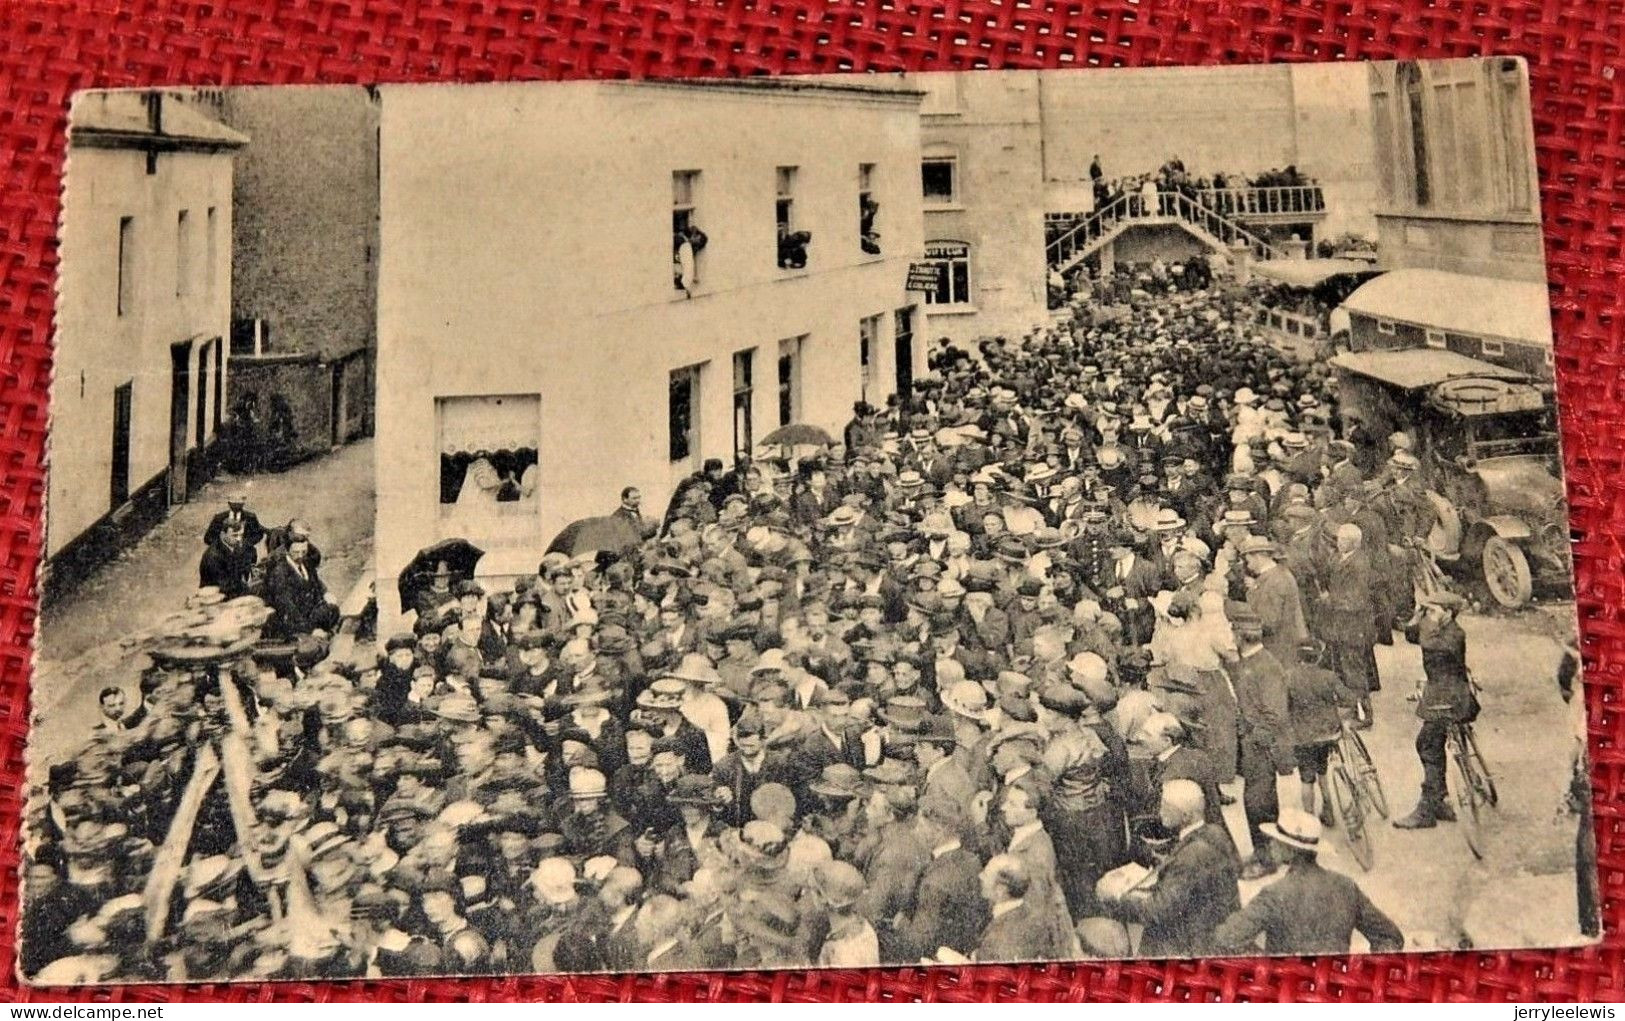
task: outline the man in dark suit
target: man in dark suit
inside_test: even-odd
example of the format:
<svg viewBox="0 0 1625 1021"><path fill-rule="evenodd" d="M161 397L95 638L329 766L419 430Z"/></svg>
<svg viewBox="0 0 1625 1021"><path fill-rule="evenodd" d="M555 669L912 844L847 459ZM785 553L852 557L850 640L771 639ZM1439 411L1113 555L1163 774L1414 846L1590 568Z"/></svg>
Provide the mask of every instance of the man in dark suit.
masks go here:
<svg viewBox="0 0 1625 1021"><path fill-rule="evenodd" d="M1265 645L1284 666L1297 662L1298 646L1307 636L1299 586L1289 569L1277 562L1278 548L1266 538L1250 536L1243 540L1238 550L1247 571L1255 579L1247 597L1247 604L1261 620Z"/></svg>
<svg viewBox="0 0 1625 1021"><path fill-rule="evenodd" d="M308 564L308 537L302 531L290 532L289 543L281 554L270 563L266 583L266 602L275 612L265 628L268 635L281 638L304 636L318 630L330 633L339 622L338 608L331 600L315 568Z"/></svg>
<svg viewBox="0 0 1625 1021"><path fill-rule="evenodd" d="M882 960L893 963L913 962L932 955L942 946L968 956L976 951L988 919L988 907L978 891L979 858L961 845L960 831L967 821L965 806L934 795L921 801L915 820L915 834L930 856L915 888L911 911L899 915L892 926L881 933Z"/></svg>
<svg viewBox="0 0 1625 1021"><path fill-rule="evenodd" d="M1373 608L1376 597L1376 579L1362 548L1363 534L1359 526L1345 522L1336 528L1336 552L1326 570L1326 593L1319 616L1323 639L1331 653L1333 666L1349 689L1357 693L1359 717L1356 726L1369 728L1371 721L1370 693L1379 687L1374 650L1375 641Z"/></svg>
<svg viewBox="0 0 1625 1021"><path fill-rule="evenodd" d="M611 516L626 520L636 531L639 536L646 539L652 536L658 528L656 524L646 521L641 512L641 491L635 487L627 486L621 491L620 504Z"/></svg>
<svg viewBox="0 0 1625 1021"><path fill-rule="evenodd" d="M1265 823L1265 832L1277 845L1278 854L1289 866L1286 875L1263 889L1243 908L1235 912L1219 926L1213 937L1217 952L1255 953L1257 936L1263 933L1265 954L1348 954L1355 930L1365 936L1373 953L1394 953L1404 948L1404 936L1391 919L1375 906L1351 878L1322 869L1317 860L1322 827L1318 820L1306 813L1288 809L1278 823Z"/></svg>
<svg viewBox="0 0 1625 1021"><path fill-rule="evenodd" d="M1106 586L1105 601L1123 624L1124 645L1140 646L1149 643L1155 622L1155 610L1150 600L1161 588L1161 574L1155 563L1135 553L1133 537L1126 533L1118 533L1108 540L1112 564L1103 581Z"/></svg>
<svg viewBox="0 0 1625 1021"><path fill-rule="evenodd" d="M1236 693L1240 725L1240 771L1243 781L1243 802L1254 853L1242 872L1243 879L1261 878L1276 870L1261 826L1276 819L1279 812L1276 776L1289 774L1295 766L1289 711L1289 686L1285 668L1263 644L1261 620L1245 607L1233 611L1230 619L1240 654L1230 678Z"/></svg>
<svg viewBox="0 0 1625 1021"><path fill-rule="evenodd" d="M250 547L255 547L266 535L266 531L254 513L246 509L246 496L240 492L234 492L227 497L227 510L216 513L212 518L204 533L203 539L206 546L213 546L228 525L234 524L243 526L243 542Z"/></svg>
<svg viewBox="0 0 1625 1021"><path fill-rule="evenodd" d="M249 579L258 555L253 546L246 541L245 524L241 521L226 523L215 540L205 549L199 564L199 587L216 587L228 600L247 593Z"/></svg>
<svg viewBox="0 0 1625 1021"><path fill-rule="evenodd" d="M1345 440L1332 440L1327 447L1327 459L1329 463L1325 480L1316 491L1315 508L1323 510L1340 505L1348 493L1363 490L1363 475L1357 465L1353 463L1355 448L1353 444Z"/></svg>
<svg viewBox="0 0 1625 1021"><path fill-rule="evenodd" d="M1235 849L1222 825L1207 821L1202 789L1190 779L1169 780L1161 790L1160 819L1169 831L1178 834L1172 849L1156 870L1156 883L1133 890L1107 908L1111 913L1125 920L1142 922L1145 927L1137 953L1144 957L1193 957L1215 953L1214 930L1240 908L1238 881L1239 867Z"/></svg>
<svg viewBox="0 0 1625 1021"><path fill-rule="evenodd" d="M1045 913L1026 900L1031 882L1026 864L1014 854L994 855L980 873L980 885L984 901L989 905L990 920L982 933L975 958L980 962L1006 962L1059 960L1074 956L1071 947L1062 943L1057 928Z"/></svg>
<svg viewBox="0 0 1625 1021"><path fill-rule="evenodd" d="M1152 756L1148 766L1149 789L1143 804L1145 814L1158 810L1162 796L1171 782L1183 781L1195 783L1204 797L1204 817L1206 822L1223 825L1222 804L1214 765L1206 752L1187 745L1185 726L1173 713L1159 712L1146 718L1135 737L1135 744Z"/></svg>

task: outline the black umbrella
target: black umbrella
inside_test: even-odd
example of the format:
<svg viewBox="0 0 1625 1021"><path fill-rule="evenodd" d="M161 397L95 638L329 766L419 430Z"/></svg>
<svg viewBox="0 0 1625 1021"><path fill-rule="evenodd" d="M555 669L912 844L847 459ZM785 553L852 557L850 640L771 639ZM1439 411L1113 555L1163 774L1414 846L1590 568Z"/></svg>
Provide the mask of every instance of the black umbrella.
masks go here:
<svg viewBox="0 0 1625 1021"><path fill-rule="evenodd" d="M625 518L615 514L581 519L566 525L547 547L546 553L561 553L573 558L586 553L604 551L618 553L638 546L643 539L636 526Z"/></svg>
<svg viewBox="0 0 1625 1021"><path fill-rule="evenodd" d="M793 423L779 428L768 434L759 442L764 446L830 446L835 442L832 436L825 430L817 426L803 423Z"/></svg>
<svg viewBox="0 0 1625 1021"><path fill-rule="evenodd" d="M419 551L397 579L402 609L413 608L420 593L431 585L439 563L445 563L453 582L472 578L479 560L483 557L484 551L463 538L453 538L440 541Z"/></svg>

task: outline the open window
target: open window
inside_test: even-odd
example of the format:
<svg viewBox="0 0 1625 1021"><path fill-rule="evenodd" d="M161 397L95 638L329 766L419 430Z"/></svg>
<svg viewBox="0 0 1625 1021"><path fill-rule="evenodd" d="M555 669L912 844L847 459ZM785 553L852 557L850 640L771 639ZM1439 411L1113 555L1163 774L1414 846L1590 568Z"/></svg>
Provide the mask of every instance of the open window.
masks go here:
<svg viewBox="0 0 1625 1021"><path fill-rule="evenodd" d="M530 538L539 526L540 495L539 486L540 398L536 393L511 395L439 397L435 408L440 467L439 515L442 537L462 537L476 543L502 544Z"/></svg>
<svg viewBox="0 0 1625 1021"><path fill-rule="evenodd" d="M936 154L923 157L921 165L922 195L924 204L928 206L956 205L959 200L957 164L957 157L947 154Z"/></svg>
<svg viewBox="0 0 1625 1021"><path fill-rule="evenodd" d="M858 182L858 207L860 246L863 253L869 255L881 255L880 236L876 224L880 206L874 195L876 165L872 163L863 163L859 165Z"/></svg>
<svg viewBox="0 0 1625 1021"><path fill-rule="evenodd" d="M672 175L672 193L673 279L674 289L685 292L693 291L701 283L701 258L709 240L699 225L699 208L700 172L696 170L675 171Z"/></svg>

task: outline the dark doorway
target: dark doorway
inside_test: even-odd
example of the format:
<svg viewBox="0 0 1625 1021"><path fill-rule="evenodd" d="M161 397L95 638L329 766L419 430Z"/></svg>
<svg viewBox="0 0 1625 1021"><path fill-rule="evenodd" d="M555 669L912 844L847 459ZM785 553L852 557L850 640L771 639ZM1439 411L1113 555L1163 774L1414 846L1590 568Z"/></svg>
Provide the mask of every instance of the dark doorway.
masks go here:
<svg viewBox="0 0 1625 1021"><path fill-rule="evenodd" d="M110 511L115 511L129 499L131 419L133 381L120 384L114 391L113 427L111 451L110 494Z"/></svg>
<svg viewBox="0 0 1625 1021"><path fill-rule="evenodd" d="M896 309L894 317L894 340L896 383L896 392L900 401L906 406L912 394L914 352L913 354L914 306Z"/></svg>
<svg viewBox="0 0 1625 1021"><path fill-rule="evenodd" d="M224 363L226 356L223 339L217 338L213 341L216 355L214 365L213 388L213 423L218 433L223 420L223 395Z"/></svg>
<svg viewBox="0 0 1625 1021"><path fill-rule="evenodd" d="M202 448L206 442L208 425L206 392L207 394L210 369L210 364L213 342L202 345L200 349L198 377L200 384L196 409L194 446Z"/></svg>
<svg viewBox="0 0 1625 1021"><path fill-rule="evenodd" d="M337 447L345 440L345 426L344 422L345 412L343 363L336 363L331 366L330 429L330 446Z"/></svg>
<svg viewBox="0 0 1625 1021"><path fill-rule="evenodd" d="M187 494L187 462L190 397L190 342L171 346L172 370L169 473L169 501L172 505L185 502Z"/></svg>

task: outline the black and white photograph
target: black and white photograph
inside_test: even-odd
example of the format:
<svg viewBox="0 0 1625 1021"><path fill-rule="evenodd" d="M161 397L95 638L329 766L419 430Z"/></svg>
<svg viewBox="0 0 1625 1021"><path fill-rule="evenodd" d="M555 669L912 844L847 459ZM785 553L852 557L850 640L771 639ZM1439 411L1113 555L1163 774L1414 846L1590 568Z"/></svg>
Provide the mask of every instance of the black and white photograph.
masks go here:
<svg viewBox="0 0 1625 1021"><path fill-rule="evenodd" d="M20 975L34 985L787 969L1567 947L1601 936L1580 665L1527 67L1520 58L1445 61L533 83L107 90L74 96L64 183L46 517L24 839Z"/></svg>

